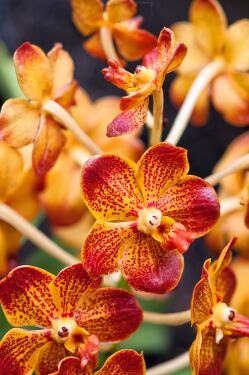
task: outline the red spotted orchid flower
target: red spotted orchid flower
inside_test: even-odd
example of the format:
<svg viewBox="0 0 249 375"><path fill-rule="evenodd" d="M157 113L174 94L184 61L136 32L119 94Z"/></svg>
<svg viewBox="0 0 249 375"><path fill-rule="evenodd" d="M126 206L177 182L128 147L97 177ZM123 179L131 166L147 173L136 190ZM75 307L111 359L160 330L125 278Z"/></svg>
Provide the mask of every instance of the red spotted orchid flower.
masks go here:
<svg viewBox="0 0 249 375"><path fill-rule="evenodd" d="M114 119L109 125L107 129L107 136L112 137L130 133L141 127L145 122L147 116L149 101L149 96L155 92L161 90L166 74L172 72L180 65L186 54L187 49L184 44L175 45L174 33L169 28L163 28L158 39L157 47L144 56L142 64L138 66L133 74L124 69L117 61L109 60L109 67L102 70L105 79L109 81L118 87L124 90L129 94L121 99L120 108L123 112Z"/></svg>
<svg viewBox="0 0 249 375"><path fill-rule="evenodd" d="M102 28L107 28L115 42L118 51L122 58L129 61L138 60L155 47L156 43L156 37L148 31L138 29L143 21L143 16L134 17L137 11L137 3L133 0L108 0L105 9L102 0L71 0L73 15L73 21L78 30L85 36L93 34L83 45L86 51L93 56L102 59L106 59L107 57L102 44L100 33Z"/></svg>
<svg viewBox="0 0 249 375"><path fill-rule="evenodd" d="M164 293L176 287L181 277L183 270L183 258L182 253L186 251L193 240L209 231L219 217L219 205L215 191L210 185L199 177L187 175L189 168L186 150L166 143L161 143L147 150L136 164L130 160L115 155L109 154L90 158L82 168L82 187L84 200L89 209L97 220L85 240L82 250L82 258L83 264L89 274L95 278L121 269L126 280L136 289L156 293Z"/></svg>
<svg viewBox="0 0 249 375"><path fill-rule="evenodd" d="M56 44L54 48L46 55L38 46L26 42L16 50L14 57L14 61L17 77L21 88L27 99L20 98L7 100L2 107L0 115L0 139L5 141L15 148L21 148L26 145L33 143L33 147L32 160L34 169L38 175L44 174L52 168L65 143L66 139L61 126L56 119L44 111L43 107L50 98L66 108L71 105L76 87L76 81L73 81L73 73L74 67L72 59L60 44Z"/></svg>
<svg viewBox="0 0 249 375"><path fill-rule="evenodd" d="M89 366L82 368L80 364L80 359L75 357L69 357L64 359L60 362L58 371L49 375L114 375L146 375L146 370L143 355L139 355L138 353L133 350L127 350L129 349L117 352L108 358L103 366L99 371L93 372Z"/></svg>
<svg viewBox="0 0 249 375"><path fill-rule="evenodd" d="M142 312L134 297L124 290L109 288L101 288L101 279L92 280L84 270L81 264L76 264L62 270L56 277L45 270L31 266L22 266L15 269L4 279L0 283L0 301L5 315L10 324L14 326L37 326L43 329L29 330L18 328L11 329L4 337L0 344L0 373L11 375L29 375L34 369L36 374L45 375L57 371L59 362L65 357L74 355L79 358L81 367L88 366L95 367L100 344L117 342L125 339L137 329L142 319Z"/></svg>
<svg viewBox="0 0 249 375"><path fill-rule="evenodd" d="M231 249L234 241L231 241L223 250L218 260L211 264L211 259L206 260L203 267L201 279L196 285L194 289L191 306L191 317L192 323L197 327L197 336L190 349L190 361L193 372L193 375L208 375L206 374L220 375L228 344L229 338L234 339L245 336L249 336L249 319L239 314L235 309L230 307L229 304L235 290L236 282L234 273L228 266L232 258Z"/></svg>

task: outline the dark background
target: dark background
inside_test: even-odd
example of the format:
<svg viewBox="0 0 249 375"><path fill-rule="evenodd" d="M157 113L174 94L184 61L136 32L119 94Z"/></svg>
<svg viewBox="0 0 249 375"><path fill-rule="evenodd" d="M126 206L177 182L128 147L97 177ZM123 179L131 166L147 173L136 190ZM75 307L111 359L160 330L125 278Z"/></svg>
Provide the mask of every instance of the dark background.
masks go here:
<svg viewBox="0 0 249 375"><path fill-rule="evenodd" d="M86 89L93 99L110 94L122 95L121 91L115 88L102 78L101 70L104 66L104 62L94 59L85 53L82 47L83 36L77 31L71 20L70 0L0 0L0 37L8 47L11 53L24 41L29 41L38 45L46 51L52 48L54 42L61 42L74 58L76 70L75 75L81 86ZM248 128L238 128L225 123L221 116L212 109L209 122L206 126L199 128L189 126L179 144L189 149L189 156L191 167L191 173L204 177L208 175L232 139ZM189 0L138 0L139 12L145 19L143 27L158 35L163 26L169 26L177 21L186 20L188 16ZM210 255L202 240L197 240L185 256L186 264L184 275L182 280L174 295L172 302L171 311L179 311L188 308L193 286L200 276L202 262ZM171 349L166 353L162 350L160 357L151 357L151 363L161 361L173 356L188 348L193 339L193 330L188 326L172 329L172 342ZM221 0L220 2L227 13L229 24L238 19L248 17L249 13L249 0ZM176 115L176 111L169 102L167 92L173 73L166 80L165 87L165 117L167 118L165 131L165 135ZM133 70L134 63L127 66ZM142 136L146 142L146 132Z"/></svg>

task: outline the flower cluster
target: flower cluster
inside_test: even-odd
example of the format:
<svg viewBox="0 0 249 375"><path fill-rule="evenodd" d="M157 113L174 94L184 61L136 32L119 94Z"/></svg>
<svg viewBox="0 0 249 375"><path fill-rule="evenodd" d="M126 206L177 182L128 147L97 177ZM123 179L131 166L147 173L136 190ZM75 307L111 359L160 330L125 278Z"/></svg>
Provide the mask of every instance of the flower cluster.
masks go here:
<svg viewBox="0 0 249 375"><path fill-rule="evenodd" d="M163 27L158 38L140 27L143 20L137 13L137 3L133 0L108 0L105 4L100 0L71 0L73 21L80 32L90 38L84 42L84 48L93 56L108 61L108 67L102 69L104 78L127 93L124 97L104 97L93 102L86 91L74 80L74 64L70 55L58 43L47 54L36 45L25 42L14 52L14 64L18 81L25 98L8 99L2 106L0 116L0 306L9 324L13 326L0 340L0 375L146 375L144 356L129 348L115 352L115 344L130 337L140 326L143 319L153 323L168 322L175 324L190 321L198 333L190 349L190 364L194 375L220 375L224 368L228 375L238 373L236 366L248 373L248 356L239 358L240 349L248 353L249 320L248 297L245 292L248 276L248 260L239 257L232 265L239 281L236 292L235 274L231 269L233 240L220 252L229 239L239 236L236 246L242 256L248 257L249 219L249 135L246 131L228 147L212 175L204 179L188 173L190 168L186 149L175 146L192 114L193 123L201 125L207 121L210 97L227 122L240 126L249 124L249 19L243 19L228 27L225 14L217 0L193 0L190 9L190 22L178 22L170 28ZM206 235L209 248L219 252L219 258L212 263L210 259L204 262L200 281L194 287L190 311L168 315L143 311L134 296L145 298L173 291L180 282L184 269L184 254L195 240ZM17 266L17 252L20 247L22 235L66 265L56 276L44 269L31 265ZM163 85L167 74L175 70L178 74L170 88L171 99L178 106L182 106L166 141L161 143L164 108ZM31 223L41 209L45 212L54 233L65 243L81 251L81 261L60 247ZM146 150L139 136L145 122L149 128L150 147ZM109 288L102 285L112 273L120 274L120 282ZM132 74L123 67L126 62L142 59ZM102 349L111 352L102 365L97 362ZM149 110L149 99L153 97L153 116ZM234 363L224 359L228 351ZM220 183L217 195L213 185Z"/></svg>

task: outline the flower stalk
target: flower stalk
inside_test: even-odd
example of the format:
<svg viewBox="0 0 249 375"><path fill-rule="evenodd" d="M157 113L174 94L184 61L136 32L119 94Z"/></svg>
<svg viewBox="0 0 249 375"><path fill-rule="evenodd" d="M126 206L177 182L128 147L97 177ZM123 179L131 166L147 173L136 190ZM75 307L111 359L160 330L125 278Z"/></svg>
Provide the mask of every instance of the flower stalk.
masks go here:
<svg viewBox="0 0 249 375"><path fill-rule="evenodd" d="M113 59L117 61L119 61L118 55L117 55L113 41L112 35L111 31L109 27L103 26L100 30L100 36L101 44L106 56L107 60L109 59Z"/></svg>
<svg viewBox="0 0 249 375"><path fill-rule="evenodd" d="M191 318L190 313L190 309L185 311L174 313L163 313L165 314L160 313L150 312L144 311L143 315L144 317L144 321L148 323L159 324L163 324L173 326L177 326L185 324L189 322Z"/></svg>
<svg viewBox="0 0 249 375"><path fill-rule="evenodd" d="M170 131L165 141L170 143L176 145L179 141L188 124L197 101L200 95L213 78L214 78L223 70L224 66L224 62L220 59L216 59L209 64L204 67L197 76L190 89L186 97L184 102L179 111L177 115Z"/></svg>
<svg viewBox="0 0 249 375"><path fill-rule="evenodd" d="M49 100L43 105L43 110L55 117L61 124L71 131L78 140L85 147L93 154L102 154L103 152L92 140L79 126L73 118L64 108L54 101L53 100Z"/></svg>
<svg viewBox="0 0 249 375"><path fill-rule="evenodd" d="M183 369L189 365L189 354L190 353L186 352L177 357L164 363L155 366L147 370L146 373L148 375L165 375L170 374L175 371Z"/></svg>
<svg viewBox="0 0 249 375"><path fill-rule="evenodd" d="M79 261L74 257L61 248L51 240L44 234L28 221L20 215L17 212L7 205L1 202L0 207L0 219L7 223L25 236L32 242L36 245L41 249L61 262L66 265L73 265Z"/></svg>
<svg viewBox="0 0 249 375"><path fill-rule="evenodd" d="M224 169L205 178L205 180L211 184L211 185L215 185L219 183L220 181L221 180L228 175L237 172L241 170L249 167L249 153L245 155L244 155L233 162L232 162L226 167Z"/></svg>
<svg viewBox="0 0 249 375"><path fill-rule="evenodd" d="M163 91L162 89L158 90L160 91L156 90L153 93L153 112L154 124L151 133L150 146L154 145L160 142L163 126L163 114L164 100Z"/></svg>

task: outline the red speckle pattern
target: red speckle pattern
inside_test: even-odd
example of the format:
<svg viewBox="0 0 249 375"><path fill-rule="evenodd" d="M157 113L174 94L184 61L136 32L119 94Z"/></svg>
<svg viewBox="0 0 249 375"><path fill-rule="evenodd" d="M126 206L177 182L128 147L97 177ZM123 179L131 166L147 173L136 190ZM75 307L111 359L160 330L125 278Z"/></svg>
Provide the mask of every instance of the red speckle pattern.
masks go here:
<svg viewBox="0 0 249 375"><path fill-rule="evenodd" d="M121 224L110 223L98 220L94 225L87 237L82 249L82 253L83 265L92 277L97 277L117 271L119 270L118 260L120 255L119 252L121 245L134 233L134 229L127 225L127 223Z"/></svg>
<svg viewBox="0 0 249 375"><path fill-rule="evenodd" d="M169 216L179 223L183 224L186 230L200 236L209 231L219 217L219 212L220 206L214 189L206 182L200 178L193 176L188 176L165 191L162 195L157 203L157 208L161 210L165 216Z"/></svg>
<svg viewBox="0 0 249 375"><path fill-rule="evenodd" d="M100 342L117 342L125 339L133 333L139 326L142 320L142 311L133 296L124 290L111 288L101 288L103 289L89 291L86 295L84 295L77 305L75 313L75 318L79 326L84 327L89 333L97 336Z"/></svg>
<svg viewBox="0 0 249 375"><path fill-rule="evenodd" d="M51 319L58 317L58 313L52 301L52 296L50 291L49 284L54 279L53 275L46 271L32 266L21 266L10 272L9 275L0 282L0 299L4 313L11 324L15 326L25 325L30 326L34 325L48 328L51 327Z"/></svg>
<svg viewBox="0 0 249 375"><path fill-rule="evenodd" d="M63 344L58 344L57 342L51 341L53 342L50 342L41 349L35 369L36 373L40 375L47 375L57 371L59 362L64 358L69 355L72 355L65 348Z"/></svg>
<svg viewBox="0 0 249 375"><path fill-rule="evenodd" d="M104 219L109 221L134 220L138 210L142 207L142 202L140 193L137 187L134 170L136 165L132 162L114 155L107 155L109 154L89 159L82 169L82 182L83 196L85 201L95 218Z"/></svg>
<svg viewBox="0 0 249 375"><path fill-rule="evenodd" d="M145 375L146 371L143 356L139 354L133 350L123 350L116 353L109 357L101 369L94 374L96 375Z"/></svg>
<svg viewBox="0 0 249 375"><path fill-rule="evenodd" d="M149 102L149 98L147 97L139 104L133 109L125 111L120 114L108 125L107 130L107 137L114 137L123 135L131 133L143 126L146 120L147 116L148 106Z"/></svg>
<svg viewBox="0 0 249 375"><path fill-rule="evenodd" d="M172 146L171 144L161 143L153 147L152 147L145 152L137 165L137 169L136 176L140 186L144 200L147 205L154 205L166 189L175 184L180 180L185 177L189 169L189 166L187 158L187 151L183 148ZM161 210L161 206L157 208Z"/></svg>
<svg viewBox="0 0 249 375"><path fill-rule="evenodd" d="M76 304L81 296L89 289L93 288L95 289L101 286L102 279L92 280L89 276L84 269L81 263L75 265L64 268L56 277L52 283L51 288L53 294L54 302L59 311L61 316L65 317L72 316L75 309Z"/></svg>
<svg viewBox="0 0 249 375"><path fill-rule="evenodd" d="M121 268L125 277L131 286L138 290L154 293L164 293L176 287L180 280L183 270L183 256L176 250L163 250L160 245L160 243L156 241L150 236L140 232L135 234L128 240L127 240L122 248Z"/></svg>
<svg viewBox="0 0 249 375"><path fill-rule="evenodd" d="M60 362L58 372L57 372L51 375L93 375L93 373L91 369L89 368L81 368L81 363L79 358L75 357L70 357L66 358Z"/></svg>
<svg viewBox="0 0 249 375"><path fill-rule="evenodd" d="M48 343L51 339L49 331L42 330L38 331L28 331L21 329L16 328L9 331L4 337L0 344L0 374L13 375L22 375L31 374L38 357L39 351L42 347Z"/></svg>

